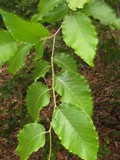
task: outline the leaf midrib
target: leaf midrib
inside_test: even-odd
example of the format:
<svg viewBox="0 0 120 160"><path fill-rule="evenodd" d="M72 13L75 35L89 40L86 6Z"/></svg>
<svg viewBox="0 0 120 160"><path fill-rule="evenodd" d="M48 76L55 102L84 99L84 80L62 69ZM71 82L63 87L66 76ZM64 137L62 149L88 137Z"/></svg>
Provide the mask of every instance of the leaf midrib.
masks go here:
<svg viewBox="0 0 120 160"><path fill-rule="evenodd" d="M63 63L57 59L55 57L55 61L63 65L64 67L65 65L65 69L71 71L69 72L75 73L75 71L70 68L66 65L64 64L66 63ZM61 68L62 68L62 67L61 66ZM76 70L76 72L77 72L77 71Z"/></svg>
<svg viewBox="0 0 120 160"><path fill-rule="evenodd" d="M71 124L68 118L67 120L67 118L62 111L58 108L58 109L60 112L60 114L61 112L64 118L65 119L66 119L69 124L70 124L73 129L73 131L74 129L76 133L80 139L80 142L81 140L83 144L86 144L90 146L93 145L88 142L83 140L80 132L80 136L76 129L72 124L72 122ZM88 136L91 137L93 136Z"/></svg>
<svg viewBox="0 0 120 160"><path fill-rule="evenodd" d="M46 92L50 90L48 89L47 89L41 94L40 94L35 104L34 113L33 115L35 116L35 113L37 109L37 104L40 98L46 93L48 93ZM41 104L40 107L41 109ZM34 118L35 118L35 117L34 116Z"/></svg>
<svg viewBox="0 0 120 160"><path fill-rule="evenodd" d="M75 96L75 98L78 103L77 105L80 105L79 101L78 100L78 99L72 91L71 93L71 89L70 91L69 87L67 87L67 85L58 77L56 77L67 89L72 95L74 98Z"/></svg>
<svg viewBox="0 0 120 160"><path fill-rule="evenodd" d="M29 143L28 142L26 146L27 152L27 154L29 152L30 148L31 147L29 147L33 140L45 133L44 131L41 133L39 133L30 140ZM22 152L25 153L26 153L26 152ZM28 146L28 147L27 148L27 146ZM29 149L29 150L28 151L28 149ZM35 150L34 149L34 151L35 151ZM31 154L31 151L30 152Z"/></svg>
<svg viewBox="0 0 120 160"><path fill-rule="evenodd" d="M21 50L16 56L12 62L12 64L13 66L16 60L19 56L25 49L29 48L29 45L28 45L23 48ZM27 54L26 52L25 54Z"/></svg>

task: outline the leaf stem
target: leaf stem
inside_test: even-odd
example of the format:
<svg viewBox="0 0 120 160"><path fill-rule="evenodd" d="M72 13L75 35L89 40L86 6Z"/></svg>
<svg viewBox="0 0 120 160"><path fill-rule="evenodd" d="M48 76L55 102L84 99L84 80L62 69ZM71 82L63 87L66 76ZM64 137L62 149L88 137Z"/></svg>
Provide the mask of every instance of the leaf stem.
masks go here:
<svg viewBox="0 0 120 160"><path fill-rule="evenodd" d="M54 110L57 108L56 101L55 88L54 90L55 82L55 77L54 62L54 56L55 48L56 36L59 32L61 28L61 26L55 33L52 37L51 35L51 39L53 37L52 51L51 56L51 63L52 77L52 92L53 98ZM50 141L50 145L48 159L49 160L51 159L52 143L51 129L51 126L50 124L49 133Z"/></svg>
<svg viewBox="0 0 120 160"><path fill-rule="evenodd" d="M53 99L54 107L54 111L57 107L56 102L55 89L54 91L55 80L55 76L54 63L54 58L55 46L56 36L59 32L61 28L61 26L55 33L53 36L53 42L52 49L51 60L52 74L52 89Z"/></svg>
<svg viewBox="0 0 120 160"><path fill-rule="evenodd" d="M49 138L49 143L50 147L49 145L49 151L48 160L52 159L51 158L52 146L52 140L51 131L51 127L50 125L49 132L49 136L50 140Z"/></svg>

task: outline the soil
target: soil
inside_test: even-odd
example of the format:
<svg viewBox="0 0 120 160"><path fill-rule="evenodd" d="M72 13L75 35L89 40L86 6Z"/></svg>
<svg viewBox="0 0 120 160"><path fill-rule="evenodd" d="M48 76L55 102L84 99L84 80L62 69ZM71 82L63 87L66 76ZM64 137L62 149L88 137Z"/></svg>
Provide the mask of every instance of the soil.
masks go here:
<svg viewBox="0 0 120 160"><path fill-rule="evenodd" d="M90 84L91 88L93 92L94 102L94 108L93 119L99 135L100 148L98 154L98 160L120 160L120 75L120 61L114 62L109 65L105 65L98 55L95 61L95 67L91 68L86 65L81 66L79 70L88 80ZM2 97L0 100L1 104L0 105L0 124L1 130L0 128L1 133L0 142L0 160L20 160L15 153L15 149L17 145L17 134L22 126L28 122L29 120L28 116L26 112L26 106L22 104L26 101L24 99L26 92L27 87L31 82L33 80L29 80L30 72L26 72L27 76L20 78L19 76L14 80L13 76L6 72L7 67L5 64L0 70L0 81L1 91L0 96ZM53 156L52 160L81 160L77 156L73 155L63 148L60 144L60 142L57 137L54 133L52 133L53 139ZM48 144L44 145L46 146L30 156L29 160L47 160L48 151L49 151ZM46 128L49 128L49 121L51 117L52 107L52 103L41 112L41 123L43 123ZM51 82L48 77L45 82L50 86ZM47 141L49 142L49 138Z"/></svg>

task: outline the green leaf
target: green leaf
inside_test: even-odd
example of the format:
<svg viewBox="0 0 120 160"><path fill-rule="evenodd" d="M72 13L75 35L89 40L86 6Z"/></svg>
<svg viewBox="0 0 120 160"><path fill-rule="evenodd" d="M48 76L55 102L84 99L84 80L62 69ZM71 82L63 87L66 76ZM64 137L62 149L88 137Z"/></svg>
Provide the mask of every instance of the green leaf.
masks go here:
<svg viewBox="0 0 120 160"><path fill-rule="evenodd" d="M65 0L68 2L68 6L73 10L76 10L78 8L83 8L84 4L85 4L91 1L92 0Z"/></svg>
<svg viewBox="0 0 120 160"><path fill-rule="evenodd" d="M40 78L45 76L48 71L50 67L49 63L47 61L41 60L37 62L35 66L34 73L33 71L35 81L36 81Z"/></svg>
<svg viewBox="0 0 120 160"><path fill-rule="evenodd" d="M101 0L100 1L98 0L96 2L95 0L92 4L86 5L83 11L87 16L92 16L96 19L100 20L102 24L107 25L113 26L119 29L120 29L120 18L117 18L115 13L113 9L103 1Z"/></svg>
<svg viewBox="0 0 120 160"><path fill-rule="evenodd" d="M32 23L36 23L38 21L39 17L39 13L34 14L31 18L31 21Z"/></svg>
<svg viewBox="0 0 120 160"><path fill-rule="evenodd" d="M44 28L41 24L37 23L34 23L28 22L24 20L12 13L10 13L0 10L0 12L3 18L5 24L7 28L10 33L14 38L14 39L18 41L27 43L31 44L35 44L39 42L41 38L47 37L49 34L48 30Z"/></svg>
<svg viewBox="0 0 120 160"><path fill-rule="evenodd" d="M0 33L0 65L1 65L5 62L7 61L16 53L17 49L17 45L15 41L12 37L7 31L1 30Z"/></svg>
<svg viewBox="0 0 120 160"><path fill-rule="evenodd" d="M40 0L38 7L39 7L39 16L38 20L42 20L43 16L45 16L49 11L55 9L53 8L59 5L59 4L63 2L63 0Z"/></svg>
<svg viewBox="0 0 120 160"><path fill-rule="evenodd" d="M69 55L64 53L57 53L54 58L54 62L60 67L64 70L68 70L68 71L73 73L77 73L77 66L75 61L72 56Z"/></svg>
<svg viewBox="0 0 120 160"><path fill-rule="evenodd" d="M82 109L88 114L91 116L92 112L93 104L91 93L89 86L87 82L82 76L73 74L68 72L63 72L65 73L60 73L57 77L56 75L55 84L55 89L56 91L61 97L62 102L71 103L71 104L76 105Z"/></svg>
<svg viewBox="0 0 120 160"><path fill-rule="evenodd" d="M27 104L28 108L28 111L34 122L38 121L39 117L39 111L44 107L48 105L50 100L50 96L48 87L42 84L41 82L36 82L38 83L33 83L28 89L26 99Z"/></svg>
<svg viewBox="0 0 120 160"><path fill-rule="evenodd" d="M23 44L18 47L18 51L16 53L9 61L9 66L8 70L9 72L14 74L20 69L21 69L24 64L26 56L28 55L30 50L32 46L31 45Z"/></svg>
<svg viewBox="0 0 120 160"><path fill-rule="evenodd" d="M20 132L18 136L18 142L19 140L18 146L16 150L18 155L19 155L20 159L21 160L26 160L30 157L28 156L35 151L36 151L40 148L44 146L45 142L45 131L44 127L40 124L35 123L31 123L31 124L26 125Z"/></svg>
<svg viewBox="0 0 120 160"><path fill-rule="evenodd" d="M67 45L73 48L74 49L76 54L80 56L83 60L91 66L93 66L93 60L95 56L96 49L97 43L98 45L98 40L95 29L93 27L91 23L89 18L81 13L79 12L80 13L76 13L73 15L66 16L63 22L62 26L63 38Z"/></svg>
<svg viewBox="0 0 120 160"><path fill-rule="evenodd" d="M98 143L98 137L94 126L92 121L88 115L86 113L75 106L71 104L68 104L64 103L60 105L54 112L52 120L52 126L55 132L58 136L61 141L62 145L74 154L78 155L81 158L85 160L95 160L97 159Z"/></svg>
<svg viewBox="0 0 120 160"><path fill-rule="evenodd" d="M36 56L35 57L34 62L38 61L39 59L43 57L44 43L42 40L41 42L35 45Z"/></svg>
<svg viewBox="0 0 120 160"><path fill-rule="evenodd" d="M43 15L43 20L42 21L44 22L53 23L58 21L64 18L68 13L69 9L66 3L64 2L62 3L61 3L56 7L54 7L54 9L49 11L44 17Z"/></svg>

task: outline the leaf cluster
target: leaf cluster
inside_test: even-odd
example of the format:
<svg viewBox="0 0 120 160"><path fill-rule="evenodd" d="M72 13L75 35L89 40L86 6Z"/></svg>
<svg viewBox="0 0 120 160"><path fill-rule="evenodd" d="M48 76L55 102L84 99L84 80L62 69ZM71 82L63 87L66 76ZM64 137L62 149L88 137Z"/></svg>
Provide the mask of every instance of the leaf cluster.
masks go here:
<svg viewBox="0 0 120 160"><path fill-rule="evenodd" d="M60 31L62 31L63 39L67 46L71 47L77 55L83 59L87 64L93 67L94 65L94 59L98 43L97 33L95 28L92 23L91 17L98 20L105 25L109 25L110 27L120 29L120 19L117 18L114 12L104 1L96 0L40 0L38 7L38 13L34 15L30 21L25 20L12 13L6 12L0 8L0 14L1 14L7 30L0 30L0 64L8 62L9 66L8 71L14 74L20 70L25 63L25 59L32 49L34 48L36 55L33 61L35 67L33 71L34 81L29 87L27 91L26 100L28 112L34 122L24 126L17 137L19 142L16 150L21 160L25 160L28 159L30 154L44 146L45 142L45 135L49 133L50 141L50 150L48 160L51 158L51 146L52 142L51 137L52 128L61 140L62 145L74 154L78 155L81 158L87 160L97 160L98 142L98 136L94 125L92 119L93 103L91 91L88 83L84 77L77 72L77 64L72 56L63 52L58 52L55 50L56 40L56 36L58 36ZM48 131L46 131L45 127L39 123L40 119L40 111L50 103L50 98L53 99L53 110L52 119L50 122L50 127ZM48 40L52 40L51 57L51 61L46 61L43 55L46 54L44 49L48 42ZM62 23L54 33L49 31L48 28L43 25L46 22L50 24L60 22ZM45 79L47 72L51 73L51 80L52 82L51 87L47 86L44 82L40 82L41 78ZM60 97L60 104L57 104L56 95L57 93ZM56 73L55 66L59 67L61 70ZM52 97L51 97L50 92L52 93Z"/></svg>

